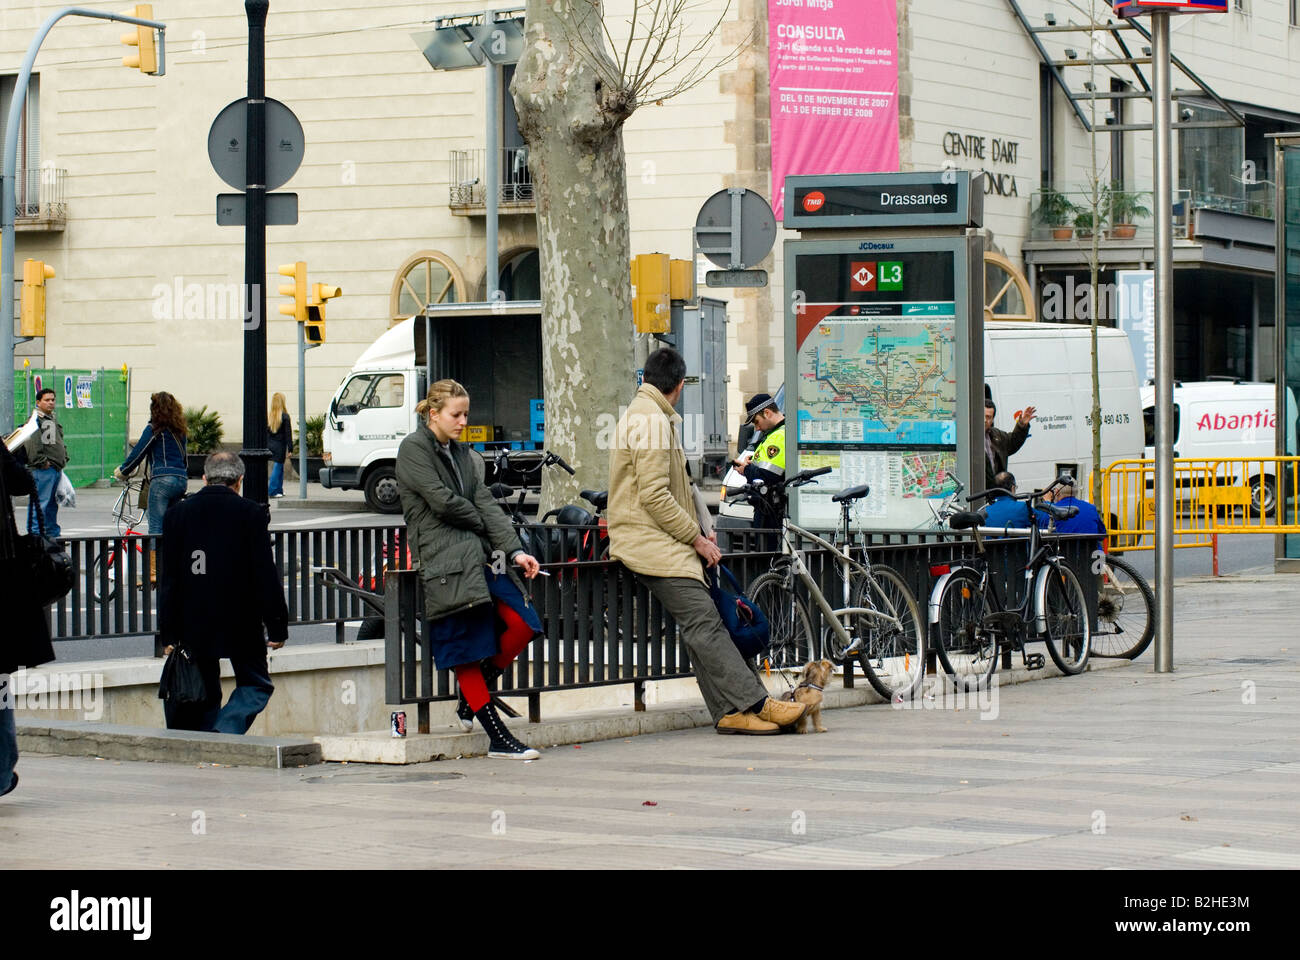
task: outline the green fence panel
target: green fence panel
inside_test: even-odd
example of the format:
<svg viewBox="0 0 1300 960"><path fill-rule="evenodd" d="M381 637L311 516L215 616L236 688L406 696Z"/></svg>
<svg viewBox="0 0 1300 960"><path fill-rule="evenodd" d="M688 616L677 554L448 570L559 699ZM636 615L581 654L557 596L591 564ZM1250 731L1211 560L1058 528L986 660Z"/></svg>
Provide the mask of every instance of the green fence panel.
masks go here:
<svg viewBox="0 0 1300 960"><path fill-rule="evenodd" d="M74 486L86 486L100 479L112 476L113 469L121 463L128 449L127 426L129 403L127 373L122 370L82 370L29 368L15 372L15 423L26 422L34 408L37 390L48 387L55 390L55 416L62 425L70 459L65 471Z"/></svg>

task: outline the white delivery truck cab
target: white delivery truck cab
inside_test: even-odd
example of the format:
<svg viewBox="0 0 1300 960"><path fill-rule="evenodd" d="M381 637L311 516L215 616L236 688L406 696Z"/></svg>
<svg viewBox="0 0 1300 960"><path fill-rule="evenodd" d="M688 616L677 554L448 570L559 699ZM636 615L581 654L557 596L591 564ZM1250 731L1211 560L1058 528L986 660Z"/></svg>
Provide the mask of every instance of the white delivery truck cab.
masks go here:
<svg viewBox="0 0 1300 960"><path fill-rule="evenodd" d="M418 315L398 322L367 347L343 380L330 402L323 439L325 465L319 475L324 488L363 489L368 506L377 512L401 513L395 469L398 444L418 426L414 407L426 393L431 371L434 381L448 376L463 384L471 396L470 424L486 424L492 435L485 437L519 449L531 445L530 402L542 396L540 303L536 301L509 301L498 304L453 304L430 307L430 316Z"/></svg>
<svg viewBox="0 0 1300 960"><path fill-rule="evenodd" d="M997 408L995 427L1009 432L1014 428L1016 414L1029 405L1037 409L1025 444L1010 458L1009 465L1021 492L1043 488L1064 471L1076 477L1078 496L1087 500L1089 473L1092 468L1092 433L1090 423L1092 400L1091 331L1089 326L1034 322L990 321L984 324L985 382ZM1122 330L1102 327L1098 331L1103 467L1118 459L1141 458L1144 440L1139 385L1129 340ZM747 522L753 513L748 505L724 503L719 515ZM1122 509L1118 502L1100 510L1109 527L1114 527ZM983 487L982 456L975 466L974 487ZM1126 527L1135 524L1137 503L1127 510Z"/></svg>
<svg viewBox="0 0 1300 960"><path fill-rule="evenodd" d="M1274 384L1224 379L1176 383L1173 391L1174 413L1174 457L1198 460L1269 458L1276 456L1276 389ZM1251 510L1256 516L1272 511L1277 493L1274 464L1262 462L1247 466L1247 480L1252 487ZM1155 457L1154 384L1148 384L1141 389L1145 430L1145 458ZM1297 414L1294 396L1288 388L1287 436L1295 438ZM1238 475L1226 463L1218 473L1224 477Z"/></svg>

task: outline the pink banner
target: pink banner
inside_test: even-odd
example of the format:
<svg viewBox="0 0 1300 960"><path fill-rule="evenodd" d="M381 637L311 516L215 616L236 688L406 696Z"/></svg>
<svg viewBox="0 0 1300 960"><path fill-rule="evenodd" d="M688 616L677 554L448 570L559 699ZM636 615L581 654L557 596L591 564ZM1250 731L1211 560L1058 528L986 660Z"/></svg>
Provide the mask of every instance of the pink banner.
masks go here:
<svg viewBox="0 0 1300 960"><path fill-rule="evenodd" d="M778 221L782 219L785 176L793 174L860 173L895 171L899 167L897 33L896 0L768 0L772 169L772 205Z"/></svg>

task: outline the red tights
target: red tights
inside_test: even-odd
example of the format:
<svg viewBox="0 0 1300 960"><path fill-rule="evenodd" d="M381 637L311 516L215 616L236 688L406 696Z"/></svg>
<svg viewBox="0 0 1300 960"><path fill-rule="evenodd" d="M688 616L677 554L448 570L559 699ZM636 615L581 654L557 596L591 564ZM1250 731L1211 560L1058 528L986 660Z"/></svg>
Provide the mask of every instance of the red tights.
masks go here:
<svg viewBox="0 0 1300 960"><path fill-rule="evenodd" d="M491 658L492 663L504 671L527 646L534 634L532 628L512 609L505 602L497 601L496 616L505 623L506 627L499 637L500 652ZM454 669L460 690L472 710L478 711L488 704L490 696L479 662L457 665Z"/></svg>

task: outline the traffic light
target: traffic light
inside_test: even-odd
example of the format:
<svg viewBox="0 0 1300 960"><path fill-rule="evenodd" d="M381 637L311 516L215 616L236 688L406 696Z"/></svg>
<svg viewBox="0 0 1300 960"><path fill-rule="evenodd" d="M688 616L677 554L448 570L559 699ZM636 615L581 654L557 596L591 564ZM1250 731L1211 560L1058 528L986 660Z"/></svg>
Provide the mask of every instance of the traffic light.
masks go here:
<svg viewBox="0 0 1300 960"><path fill-rule="evenodd" d="M630 266L633 291L633 311L635 328L638 333L667 333L670 329L670 292L671 288L670 259L667 254L640 254L632 259Z"/></svg>
<svg viewBox="0 0 1300 960"><path fill-rule="evenodd" d="M695 300L695 275L693 261L674 259L670 261L670 294L671 300L689 302Z"/></svg>
<svg viewBox="0 0 1300 960"><path fill-rule="evenodd" d="M138 69L143 73L154 75L158 72L157 52L154 28L136 25L132 30L121 35L121 42L129 47L138 48L133 52L127 53L122 59L123 66ZM153 20L152 4L140 4L127 11L123 11L124 15L147 20Z"/></svg>
<svg viewBox="0 0 1300 960"><path fill-rule="evenodd" d="M293 304L280 304L279 313L293 318L300 323L305 323L307 319L308 302L307 273L306 263L301 261L291 264L281 265L278 271L281 276L290 277L295 281L291 284L281 284L278 291L281 295L293 298Z"/></svg>
<svg viewBox="0 0 1300 960"><path fill-rule="evenodd" d="M324 343L326 338L325 326L327 301L343 295L340 287L317 283L312 285L312 291L307 310L307 319L304 325L304 341L309 344L317 344Z"/></svg>
<svg viewBox="0 0 1300 960"><path fill-rule="evenodd" d="M45 281L56 276L54 268L40 261L26 258L23 268L23 282L21 300L20 335L24 337L44 337L46 324L46 298Z"/></svg>

